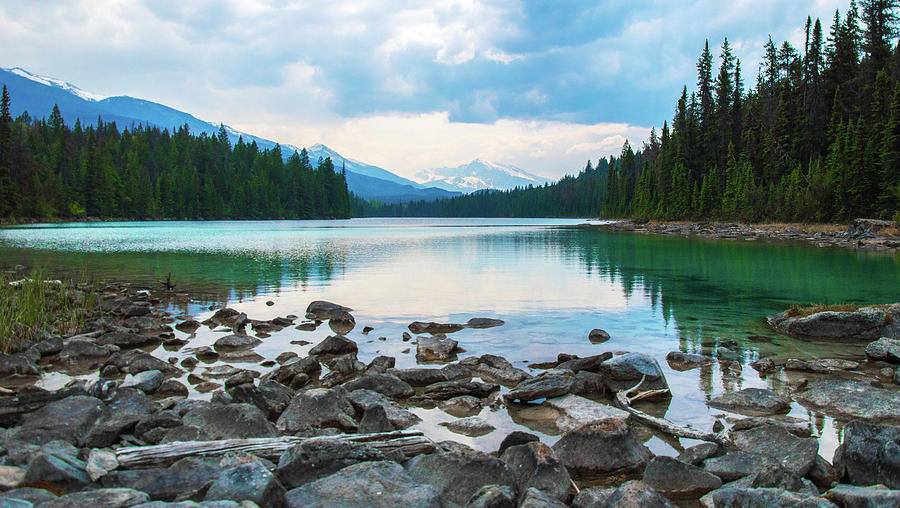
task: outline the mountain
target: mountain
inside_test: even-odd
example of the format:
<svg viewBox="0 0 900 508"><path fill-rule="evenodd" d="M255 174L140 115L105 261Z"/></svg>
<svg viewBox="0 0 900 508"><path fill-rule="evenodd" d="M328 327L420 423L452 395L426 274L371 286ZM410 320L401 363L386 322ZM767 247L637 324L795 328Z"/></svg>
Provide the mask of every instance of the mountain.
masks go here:
<svg viewBox="0 0 900 508"><path fill-rule="evenodd" d="M173 129L187 124L193 134L205 133L214 136L218 131L220 125L199 119L188 113L154 102L127 96L104 97L87 92L66 81L35 74L21 68L0 68L0 84L6 85L12 98L11 111L14 118L26 111L33 117L47 117L51 112L54 104L58 105L63 118L68 125L73 125L78 119L84 124L94 125L99 117L105 122L114 122L122 129L137 125L152 125L161 128ZM375 199L388 203L395 203L451 197L459 193L419 184L396 175L382 168L346 158L326 146L319 144L308 149L311 161L315 164L319 156L332 158L337 169L346 160L348 189L364 199ZM245 143L256 142L260 149L271 149L279 143L224 126L233 144L242 137ZM302 148L289 144L280 144L285 159Z"/></svg>
<svg viewBox="0 0 900 508"><path fill-rule="evenodd" d="M423 170L416 174L415 178L425 185L429 185L452 191L468 193L478 190L487 189L494 189L505 190L517 187L538 186L553 182L549 179L538 176L511 165L502 164L476 159L474 161L455 167L448 167Z"/></svg>

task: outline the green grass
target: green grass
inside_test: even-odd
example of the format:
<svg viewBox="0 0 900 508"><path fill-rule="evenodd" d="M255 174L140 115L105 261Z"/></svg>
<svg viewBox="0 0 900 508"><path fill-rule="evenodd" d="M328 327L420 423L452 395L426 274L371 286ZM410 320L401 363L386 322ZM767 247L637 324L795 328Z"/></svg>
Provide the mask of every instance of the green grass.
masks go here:
<svg viewBox="0 0 900 508"><path fill-rule="evenodd" d="M25 278L19 275L7 273L0 274L0 351L7 353L25 349L35 342L41 340L45 334L74 334L80 330L86 318L97 306L99 299L93 285L71 281L55 282L46 282L44 272L36 271ZM15 281L23 281L14 285L9 284Z"/></svg>

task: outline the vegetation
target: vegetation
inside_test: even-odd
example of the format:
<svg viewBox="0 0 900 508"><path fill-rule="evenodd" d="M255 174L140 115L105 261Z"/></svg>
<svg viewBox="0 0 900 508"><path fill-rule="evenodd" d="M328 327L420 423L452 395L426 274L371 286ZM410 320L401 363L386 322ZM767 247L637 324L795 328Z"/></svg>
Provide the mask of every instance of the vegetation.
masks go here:
<svg viewBox="0 0 900 508"><path fill-rule="evenodd" d="M0 351L6 353L24 348L48 334L70 335L79 332L88 313L97 306L97 294L93 287L67 282L45 280L43 273L38 272L25 279L17 278L10 274L0 274Z"/></svg>
<svg viewBox="0 0 900 508"><path fill-rule="evenodd" d="M261 151L254 142L247 144L241 139L232 147L223 125L216 136L192 135L186 125L170 133L157 127L135 126L120 130L115 123L105 123L99 118L96 126L83 127L78 120L72 128L65 124L56 106L47 119L33 119L26 112L14 121L9 116L10 97L4 85L0 110L0 218L108 218L153 219L343 218L349 216L350 202L344 173L336 171L330 158L319 160L314 168L305 150L284 159L280 147Z"/></svg>
<svg viewBox="0 0 900 508"><path fill-rule="evenodd" d="M778 45L772 38L765 44L763 62L754 86L746 93L740 64L726 38L720 49L718 73L708 41L697 63L697 90L682 89L671 124L664 123L659 134L654 129L643 147L636 151L627 141L619 156L588 164L577 177L567 177L553 185L500 192L487 192L435 202L385 206L354 201L354 213L372 215L503 216L590 216L655 218L668 220L689 219L806 222L840 221L862 216L900 219L900 47L896 46L899 0L852 0L845 15L836 12L827 36L819 20L806 19L804 47L799 50L786 41Z"/></svg>

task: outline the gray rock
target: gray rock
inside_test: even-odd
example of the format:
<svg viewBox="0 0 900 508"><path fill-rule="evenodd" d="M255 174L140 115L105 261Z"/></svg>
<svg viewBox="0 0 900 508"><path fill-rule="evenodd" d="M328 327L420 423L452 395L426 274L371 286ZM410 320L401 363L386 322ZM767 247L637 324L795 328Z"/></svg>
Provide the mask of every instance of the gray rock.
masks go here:
<svg viewBox="0 0 900 508"><path fill-rule="evenodd" d="M822 491L830 489L837 484L840 479L839 474L829 462L819 455L817 456L815 464L806 477L818 488Z"/></svg>
<svg viewBox="0 0 900 508"><path fill-rule="evenodd" d="M833 417L846 420L856 419L870 421L877 423L889 423L900 424L900 399L894 391L888 390L857 382L837 379L811 381L805 391L794 395L795 399L807 408L821 412Z"/></svg>
<svg viewBox="0 0 900 508"><path fill-rule="evenodd" d="M164 380L154 394L157 397L186 397L190 394L188 388L180 382L174 379Z"/></svg>
<svg viewBox="0 0 900 508"><path fill-rule="evenodd" d="M784 370L790 370L819 373L827 373L836 372L844 370L854 370L859 368L859 363L854 361L837 359L804 360L798 359L790 359L785 363Z"/></svg>
<svg viewBox="0 0 900 508"><path fill-rule="evenodd" d="M536 488L533 487L526 490L523 498L518 508L566 508L567 505L559 501L549 494Z"/></svg>
<svg viewBox="0 0 900 508"><path fill-rule="evenodd" d="M0 491L18 488L24 480L26 474L26 470L19 467L14 466L0 465Z"/></svg>
<svg viewBox="0 0 900 508"><path fill-rule="evenodd" d="M501 443L498 450L498 456L502 456L506 449L514 446L523 445L532 442L538 442L540 441L539 437L534 434L522 431L513 431L506 436Z"/></svg>
<svg viewBox="0 0 900 508"><path fill-rule="evenodd" d="M864 307L852 312L842 312L828 311L815 313L804 317L791 317L790 310L767 318L768 323L778 331L799 338L807 338L830 339L851 342L867 340L871 341L883 336L892 337L898 337L897 329L900 319L892 319L887 317L889 313L894 318L900 318L900 305L895 304L886 308Z"/></svg>
<svg viewBox="0 0 900 508"><path fill-rule="evenodd" d="M348 312L353 309L325 301L315 301L310 303L306 310L305 314L307 319L312 319L320 321L330 320L333 314L339 311Z"/></svg>
<svg viewBox="0 0 900 508"><path fill-rule="evenodd" d="M814 438L800 438L777 426L759 427L752 429L733 433L733 443L740 450L755 453L778 460L785 469L799 477L805 476L815 464L818 453L818 441Z"/></svg>
<svg viewBox="0 0 900 508"><path fill-rule="evenodd" d="M588 338L590 342L596 344L602 343L608 341L611 337L609 333L604 330L600 329L594 329L589 332Z"/></svg>
<svg viewBox="0 0 900 508"><path fill-rule="evenodd" d="M476 416L461 418L438 424L447 428L451 431L455 433L471 437L477 437L485 435L495 430L495 427L490 424L483 418Z"/></svg>
<svg viewBox="0 0 900 508"><path fill-rule="evenodd" d="M527 402L539 399L544 399L558 397L571 393L577 388L577 380L574 373L570 371L556 370L552 370L530 379L528 379L520 383L513 389L504 395L504 401L509 402L518 400L522 402Z"/></svg>
<svg viewBox="0 0 900 508"><path fill-rule="evenodd" d="M145 371L152 370L158 370L162 372L167 376L173 376L181 374L181 370L167 362L144 352L136 350L132 350L121 356L124 366L119 368L124 372L134 374Z"/></svg>
<svg viewBox="0 0 900 508"><path fill-rule="evenodd" d="M393 427L398 430L405 429L422 421L421 419L413 413L402 408L392 405L390 401L380 394L369 390L360 389L349 393L347 396L357 412L362 413L374 407L380 407L384 409L386 417Z"/></svg>
<svg viewBox="0 0 900 508"><path fill-rule="evenodd" d="M463 505L484 485L499 485L514 488L515 483L511 472L505 463L496 457L469 449L459 447L454 450L426 455L420 455L409 460L406 466L412 479L417 482L432 485L439 491L442 505L454 504Z"/></svg>
<svg viewBox="0 0 900 508"><path fill-rule="evenodd" d="M835 502L840 506L844 508L871 508L886 507L895 508L900 507L900 490L892 490L877 486L865 487L846 485L838 485L824 494L824 497Z"/></svg>
<svg viewBox="0 0 900 508"><path fill-rule="evenodd" d="M626 354L614 357L602 363L599 372L606 377L609 388L614 392L633 387L644 377L646 378L642 389L666 389L668 386L661 368L654 358L644 353L626 353Z"/></svg>
<svg viewBox="0 0 900 508"><path fill-rule="evenodd" d="M82 492L73 493L40 503L41 508L81 508L87 506L109 508L127 508L139 504L148 502L150 498L146 493L126 488L108 488L106 489L86 490Z"/></svg>
<svg viewBox="0 0 900 508"><path fill-rule="evenodd" d="M594 476L642 471L652 456L651 452L638 441L627 424L618 419L605 419L586 424L567 433L552 446L553 450L571 474L582 476Z"/></svg>
<svg viewBox="0 0 900 508"><path fill-rule="evenodd" d="M758 472L768 465L777 463L777 460L758 454L741 451L731 451L721 456L707 459L702 463L705 470L717 476L724 482L731 482L754 474Z"/></svg>
<svg viewBox="0 0 900 508"><path fill-rule="evenodd" d="M337 310L332 312L328 321L329 326L332 330L334 332L341 335L348 333L355 327L355 319L349 312L341 310Z"/></svg>
<svg viewBox="0 0 900 508"><path fill-rule="evenodd" d="M209 501L218 500L251 501L262 507L268 507L279 508L284 506L285 489L268 469L259 461L242 464L228 468L218 474L206 494L205 500Z"/></svg>
<svg viewBox="0 0 900 508"><path fill-rule="evenodd" d="M365 410L361 419L359 426L359 433L373 433L388 432L396 430L388 418L386 411L383 406L374 406L369 409Z"/></svg>
<svg viewBox="0 0 900 508"><path fill-rule="evenodd" d="M342 391L320 388L302 391L295 396L278 419L276 425L279 431L291 434L314 428L335 428L345 431L352 432L358 429L353 406Z"/></svg>
<svg viewBox="0 0 900 508"><path fill-rule="evenodd" d="M480 329L490 328L500 326L505 324L503 320L491 318L472 318L467 321L466 326L467 328Z"/></svg>
<svg viewBox="0 0 900 508"><path fill-rule="evenodd" d="M778 426L799 437L810 437L811 433L809 420L782 415L778 415L773 417L748 417L733 421L731 431L741 431L763 426Z"/></svg>
<svg viewBox="0 0 900 508"><path fill-rule="evenodd" d="M464 375L461 369L452 370L447 368L454 366L449 365L442 369L427 368L389 369L386 373L394 375L414 387L421 387L441 382L452 381L467 381L471 379L471 373L466 371ZM452 374L459 374L459 377L451 377Z"/></svg>
<svg viewBox="0 0 900 508"><path fill-rule="evenodd" d="M252 404L265 413L266 417L270 420L275 421L289 404L292 397L292 393L288 388L273 380L264 380L257 386L250 384L243 384L226 390L235 402Z"/></svg>
<svg viewBox="0 0 900 508"><path fill-rule="evenodd" d="M86 471L86 463L78 458L78 450L72 444L62 441L52 441L41 446L40 451L32 457L23 481L24 485L49 485L59 492L72 492L80 489L92 481Z"/></svg>
<svg viewBox="0 0 900 508"><path fill-rule="evenodd" d="M453 416L462 417L473 416L480 412L483 406L481 400L475 397L466 395L452 398L445 401L441 401L439 404L440 409Z"/></svg>
<svg viewBox="0 0 900 508"><path fill-rule="evenodd" d="M486 485L479 489L469 500L466 504L464 508L516 508L517 504L517 497L514 490L507 486L491 485Z"/></svg>
<svg viewBox="0 0 900 508"><path fill-rule="evenodd" d="M750 488L726 487L712 492L701 498L700 503L705 508L729 508L733 507L752 508L790 507L795 508L837 508L834 504L823 498L807 496L774 488Z"/></svg>
<svg viewBox="0 0 900 508"><path fill-rule="evenodd" d="M698 499L707 493L722 486L720 478L698 467L680 461L671 457L659 456L653 458L644 470L643 482L658 492L670 499L677 500Z"/></svg>
<svg viewBox="0 0 900 508"><path fill-rule="evenodd" d="M25 416L20 426L12 430L7 440L18 440L37 445L41 445L57 439L80 446L84 445L84 440L92 426L108 412L107 406L99 399L87 396L72 396L53 402Z"/></svg>
<svg viewBox="0 0 900 508"><path fill-rule="evenodd" d="M135 388L147 393L152 393L157 390L165 378L162 372L158 370L148 370L133 375L127 374L121 386L123 388Z"/></svg>
<svg viewBox="0 0 900 508"><path fill-rule="evenodd" d="M643 482L633 480L625 483L616 489L607 489L596 487L582 490L573 500L572 506L576 508L606 508L629 507L654 508L675 508L674 504L661 494L657 492Z"/></svg>
<svg viewBox="0 0 900 508"><path fill-rule="evenodd" d="M104 412L102 416L90 430L85 438L84 446L92 448L105 448L116 442L121 434L131 432L138 421L151 413L154 409L153 405L143 392L134 388L118 388L108 405L109 411Z"/></svg>
<svg viewBox="0 0 900 508"><path fill-rule="evenodd" d="M343 384L344 389L350 392L360 389L368 389L382 394L389 398L394 400L407 398L415 394L415 390L410 385L394 375L389 374L371 373Z"/></svg>
<svg viewBox="0 0 900 508"><path fill-rule="evenodd" d="M107 345L113 345L125 348L137 347L152 342L159 342L159 338L151 337L144 335L121 331L113 331L100 336L96 339L95 343L100 346Z"/></svg>
<svg viewBox="0 0 900 508"><path fill-rule="evenodd" d="M520 369L516 368L507 360L499 356L495 355L485 354L470 364L466 364L466 367L472 370L473 374L481 377L484 381L501 384L508 387L515 387L521 382L531 377L529 374ZM462 363L472 359L465 359Z"/></svg>
<svg viewBox="0 0 900 508"><path fill-rule="evenodd" d="M437 490L432 485L419 485L398 463L386 461L373 461L351 465L331 475L291 490L286 495L287 506L291 508L326 508L338 506L364 506L374 508L413 507L436 508L441 506Z"/></svg>
<svg viewBox="0 0 900 508"><path fill-rule="evenodd" d="M593 421L607 419L616 419L626 423L630 420L629 413L609 405L600 403L577 395L565 395L565 396L545 400L543 405L551 407L561 414L555 421L556 426L563 432L571 431L580 426Z"/></svg>
<svg viewBox="0 0 900 508"><path fill-rule="evenodd" d="M768 389L754 388L746 388L739 391L727 393L714 398L708 402L708 406L751 416L761 416L775 414L789 411L790 407L789 400Z"/></svg>
<svg viewBox="0 0 900 508"><path fill-rule="evenodd" d="M868 344L866 348L866 353L867 357L873 360L889 361L895 363L900 363L900 339L883 337Z"/></svg>
<svg viewBox="0 0 900 508"><path fill-rule="evenodd" d="M367 367L367 371L374 372L385 373L389 369L395 368L396 360L394 357L379 355L372 360Z"/></svg>
<svg viewBox="0 0 900 508"><path fill-rule="evenodd" d="M424 395L436 400L445 400L464 395L469 395L480 398L486 397L500 388L499 385L476 382L452 381L446 381L432 384L425 387Z"/></svg>
<svg viewBox="0 0 900 508"><path fill-rule="evenodd" d="M150 444L158 444L166 433L166 429L182 426L183 424L180 415L174 411L167 410L151 414L144 417L137 423L134 429L134 435L138 438Z"/></svg>
<svg viewBox="0 0 900 508"><path fill-rule="evenodd" d="M334 355L355 353L359 350L357 344L353 341L341 335L329 336L321 342L312 348L309 352L310 355Z"/></svg>
<svg viewBox="0 0 900 508"><path fill-rule="evenodd" d="M722 446L716 443L701 443L685 449L678 455L677 459L682 462L696 466L699 466L707 459L721 456L725 452Z"/></svg>
<svg viewBox="0 0 900 508"><path fill-rule="evenodd" d="M215 405L208 408L197 408L186 413L182 419L184 424L202 429L209 439L226 439L260 437L274 437L278 435L276 429L267 419L265 414L255 406L243 403L236 403L221 406Z"/></svg>
<svg viewBox="0 0 900 508"><path fill-rule="evenodd" d="M322 367L317 359L310 357L300 359L288 360L279 367L266 376L286 386L291 385L294 378L300 375L306 376L306 380L318 377L321 372Z"/></svg>
<svg viewBox="0 0 900 508"><path fill-rule="evenodd" d="M118 461L114 452L100 449L92 449L86 463L86 471L92 481L96 482L97 480L118 467Z"/></svg>
<svg viewBox="0 0 900 508"><path fill-rule="evenodd" d="M668 364L673 370L682 371L692 370L693 369L712 364L715 361L710 357L698 354L686 353L678 351L671 351L666 356L666 360Z"/></svg>
<svg viewBox="0 0 900 508"><path fill-rule="evenodd" d="M240 334L232 334L221 337L215 341L214 346L217 351L240 349L250 349L262 343L260 339L251 336Z"/></svg>
<svg viewBox="0 0 900 508"><path fill-rule="evenodd" d="M844 477L853 485L869 485L882 484L893 489L900 489L900 428L888 426L876 425L860 421L853 421L844 428L844 441L836 452L833 462L839 476Z"/></svg>
<svg viewBox="0 0 900 508"><path fill-rule="evenodd" d="M382 452L366 444L343 441L308 441L295 446L284 452L278 462L277 475L282 484L289 490L331 475L346 467L363 462L387 460Z"/></svg>
<svg viewBox="0 0 900 508"><path fill-rule="evenodd" d="M124 471L113 471L102 478L101 482L104 487L115 487L130 488L147 493L153 501L180 501L201 498L208 487L218 476L222 470L216 463L198 458L185 458L173 464L167 468L159 468Z"/></svg>
<svg viewBox="0 0 900 508"><path fill-rule="evenodd" d="M542 491L557 501L564 502L568 500L571 479L566 469L555 455L550 447L538 441L510 447L505 450L501 458L508 466L513 476L518 492L523 493L533 487Z"/></svg>
<svg viewBox="0 0 900 508"><path fill-rule="evenodd" d="M44 502L54 499L58 496L45 489L29 487L21 487L4 492L0 492L0 506L6 507L8 504L10 508L17 508L13 501L20 501L32 504L36 506ZM23 507L30 507L31 505L22 504Z"/></svg>
<svg viewBox="0 0 900 508"><path fill-rule="evenodd" d="M407 326L412 334L421 334L426 333L433 334L443 334L456 332L466 327L466 325L461 324L449 323L423 322L416 321Z"/></svg>
<svg viewBox="0 0 900 508"><path fill-rule="evenodd" d="M604 353L581 358L575 358L562 362L555 368L562 370L570 370L576 373L584 371L594 372L596 373L600 372L602 363L612 358L614 356L609 352L604 352Z"/></svg>
<svg viewBox="0 0 900 508"><path fill-rule="evenodd" d="M101 346L89 341L80 339L66 342L59 354L59 359L65 366L89 369L101 365L106 358L108 358L115 349L115 346Z"/></svg>
<svg viewBox="0 0 900 508"><path fill-rule="evenodd" d="M420 362L446 362L451 361L455 358L458 342L440 334L432 336L421 336L417 337L417 344L416 359Z"/></svg>
<svg viewBox="0 0 900 508"><path fill-rule="evenodd" d="M175 325L175 329L185 333L192 334L201 326L201 323L193 319L187 319Z"/></svg>
<svg viewBox="0 0 900 508"><path fill-rule="evenodd" d="M9 355L0 353L0 376L23 375L40 375L41 371L32 359L21 353Z"/></svg>

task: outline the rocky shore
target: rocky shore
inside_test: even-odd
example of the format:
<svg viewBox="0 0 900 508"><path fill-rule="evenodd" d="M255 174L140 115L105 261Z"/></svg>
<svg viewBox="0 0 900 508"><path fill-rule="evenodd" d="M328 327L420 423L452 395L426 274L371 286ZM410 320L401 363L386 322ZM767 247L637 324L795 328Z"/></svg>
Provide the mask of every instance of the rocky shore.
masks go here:
<svg viewBox="0 0 900 508"><path fill-rule="evenodd" d="M707 402L722 414L712 429L693 429L670 422L647 401L671 398L666 377L654 357L642 352L607 352L587 357L562 354L555 360L523 370L497 355L465 356L452 334L462 329L504 326L502 320L476 316L464 323L412 322L401 340L409 342L421 366L396 369L394 357L378 356L365 363L358 358L358 343L344 336L358 326L350 308L327 302L311 302L303 319L291 315L259 321L231 308L219 308L204 322L166 312L166 303L149 291L111 284L102 291L100 310L76 336L46 338L21 352L0 355L0 507L379 506L561 507L666 506L900 506L900 369L900 338L884 323L885 309L875 336L844 337L868 356L858 361L813 358L761 359L751 364L760 374L801 373L804 381L777 389L749 388L731 390ZM495 451L480 451L454 441L434 442L418 429L422 422L412 409L435 406L456 418L445 426L459 436L477 436L494 428L478 414L482 409L535 412L562 436L551 445L532 432L511 432ZM253 351L271 334L289 327L306 330L328 326L334 332L301 356L290 350L269 361ZM808 421L784 415L793 401L843 422L843 442L833 457L822 457ZM683 371L718 363L724 369L740 373L741 363L726 358L674 351L665 358L671 369ZM676 457L656 456L644 443L649 435L663 436L681 453ZM191 347L192 334L203 326L222 332L213 346ZM789 334L796 319L834 323L835 317L812 315L771 320ZM163 350L191 352L178 362L149 353ZM610 335L596 329L585 339L601 345ZM63 374L73 379L60 387L46 381ZM854 323L855 316L839 316L841 322Z"/></svg>
<svg viewBox="0 0 900 508"><path fill-rule="evenodd" d="M762 225L708 222L699 223L687 222L667 222L627 219L601 224L588 223L584 227L601 229L609 231L623 231L639 233L691 236L714 239L722 239L752 241L764 239L769 240L802 242L820 247L838 247L854 249L896 251L900 248L900 232L897 224L892 221L886 221L870 219L857 219L850 225L819 226L793 225Z"/></svg>

